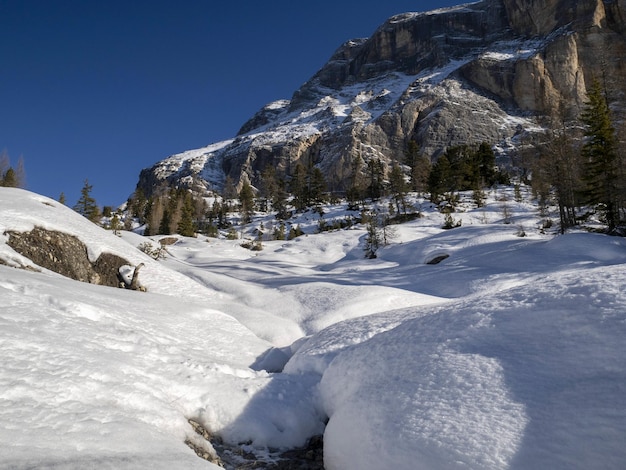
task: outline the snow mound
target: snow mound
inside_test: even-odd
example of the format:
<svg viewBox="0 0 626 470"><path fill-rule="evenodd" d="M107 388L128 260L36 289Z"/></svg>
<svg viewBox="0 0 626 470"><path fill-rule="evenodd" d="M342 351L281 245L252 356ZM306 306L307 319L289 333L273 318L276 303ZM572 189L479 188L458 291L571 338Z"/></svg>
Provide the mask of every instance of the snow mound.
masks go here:
<svg viewBox="0 0 626 470"><path fill-rule="evenodd" d="M328 469L426 468L433 469L468 468L494 469L507 468L593 468L600 463L607 468L619 468L626 459L623 440L626 435L626 362L626 344L626 296L620 287L626 273L624 265L547 275L537 282L422 312L403 311L395 324L388 314L343 322L317 334L292 358L285 370L293 372L310 371L322 374L320 389L323 406L330 418L325 434L325 462ZM599 254L612 250L610 241L599 245Z"/></svg>

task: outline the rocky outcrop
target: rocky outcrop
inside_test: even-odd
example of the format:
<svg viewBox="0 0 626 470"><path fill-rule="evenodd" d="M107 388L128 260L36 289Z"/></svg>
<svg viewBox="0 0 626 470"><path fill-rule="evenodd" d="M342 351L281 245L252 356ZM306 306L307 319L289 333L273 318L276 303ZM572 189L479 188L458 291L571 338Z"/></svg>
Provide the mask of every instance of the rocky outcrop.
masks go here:
<svg viewBox="0 0 626 470"><path fill-rule="evenodd" d="M511 27L515 33L525 36L546 36L559 28L570 25L572 29L579 29L594 25L599 26L605 17L604 8L604 1L600 0L503 0L504 7Z"/></svg>
<svg viewBox="0 0 626 470"><path fill-rule="evenodd" d="M484 0L478 2L426 13L408 13L389 18L370 38L348 41L333 54L328 63L288 99L270 103L244 124L235 140L192 152L195 160L188 159L182 154L171 157L142 172L139 184L148 195L161 184L190 186L190 181L202 190L221 190L226 177L241 184L245 179L256 185L264 168L271 165L287 180L298 162L321 168L332 190L343 190L350 178L352 161L358 156L365 162L375 157L387 165L403 159L409 141L416 140L423 154L435 159L451 145L491 142L502 159L514 153L522 135L527 137L543 118L559 114L571 117L578 116L586 99L586 89L593 78L604 77L610 89L611 107L620 119L626 111L622 105L626 91L626 0Z"/></svg>
<svg viewBox="0 0 626 470"><path fill-rule="evenodd" d="M197 436L187 438L185 442L199 457L221 467L233 470L258 469L277 470L323 470L323 436L314 436L310 438L304 447L286 450L272 449L264 449L257 453L252 447L244 445L233 445L225 443L220 437L209 432L204 426L194 419L187 420Z"/></svg>
<svg viewBox="0 0 626 470"><path fill-rule="evenodd" d="M119 268L130 263L124 259L111 253L102 253L94 263L89 260L86 246L75 236L60 232L47 230L40 227L36 227L29 232L20 232L10 231L5 234L9 236L7 244L14 250L32 261L37 265L78 281L115 287L119 287Z"/></svg>

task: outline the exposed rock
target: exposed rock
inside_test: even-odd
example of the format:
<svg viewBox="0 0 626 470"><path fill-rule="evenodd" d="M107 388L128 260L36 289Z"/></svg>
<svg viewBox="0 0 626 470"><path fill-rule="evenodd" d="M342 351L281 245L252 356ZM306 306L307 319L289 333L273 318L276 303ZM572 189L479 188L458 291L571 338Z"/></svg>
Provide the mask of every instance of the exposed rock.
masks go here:
<svg viewBox="0 0 626 470"><path fill-rule="evenodd" d="M626 114L623 104L626 89L626 0L484 0L434 12L401 14L389 19L369 38L347 41L332 56L329 61L289 99L270 103L243 125L237 138L210 147L173 156L142 172L138 184L148 196L162 185L193 187L200 191L221 190L226 176L241 185L244 180L258 186L263 168L271 166L288 181L297 162L322 169L332 191L345 189L350 180L353 160L358 156L366 163L371 158L381 159L386 166L403 159L409 141L415 139L424 155L435 159L450 146L486 142L494 145L503 161L514 154L521 136L528 137L546 117L563 112L570 117L578 116L586 99L586 88L594 77L608 77L612 109L621 120Z"/></svg>
<svg viewBox="0 0 626 470"><path fill-rule="evenodd" d="M110 253L102 253L94 263L89 260L86 246L75 236L60 232L47 230L36 226L31 232L20 232L10 231L5 233L10 237L7 244L15 251L31 260L37 265L78 281L115 287L119 284L118 276L119 268L129 263L125 259Z"/></svg>
<svg viewBox="0 0 626 470"><path fill-rule="evenodd" d="M426 264L431 265L435 265L440 263L446 259L451 255L447 254L442 254L437 256L427 261Z"/></svg>
<svg viewBox="0 0 626 470"><path fill-rule="evenodd" d="M511 26L516 33L527 36L544 36L561 27L576 22L581 26L599 25L604 16L604 2L600 0L502 0Z"/></svg>
<svg viewBox="0 0 626 470"><path fill-rule="evenodd" d="M210 443L208 449L190 437L184 442L196 452L198 456L215 464L230 470L264 469L271 470L323 470L323 436L313 436L304 447L286 450L264 449L258 451L246 445L230 445L226 443L218 436L211 433L201 424L193 419L187 420L195 432L205 441Z"/></svg>

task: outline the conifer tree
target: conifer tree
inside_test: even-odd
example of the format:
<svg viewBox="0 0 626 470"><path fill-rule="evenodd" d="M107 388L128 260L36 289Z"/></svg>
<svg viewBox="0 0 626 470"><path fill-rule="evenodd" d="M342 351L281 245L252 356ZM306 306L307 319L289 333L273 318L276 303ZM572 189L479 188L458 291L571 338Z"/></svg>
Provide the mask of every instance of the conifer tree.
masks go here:
<svg viewBox="0 0 626 470"><path fill-rule="evenodd" d="M249 223L252 219L252 215L254 211L254 193L250 184L245 180L239 193L240 209L241 216L244 223Z"/></svg>
<svg viewBox="0 0 626 470"><path fill-rule="evenodd" d="M18 187L16 174L12 167L9 167L7 171L2 176L1 186L8 187Z"/></svg>
<svg viewBox="0 0 626 470"><path fill-rule="evenodd" d="M317 167L313 167L310 173L309 179L310 183L309 198L312 203L317 204L322 204L325 200L325 193L327 189L327 184L323 172Z"/></svg>
<svg viewBox="0 0 626 470"><path fill-rule="evenodd" d="M145 223L147 216L147 209L148 201L143 190L141 188L137 188L128 200L127 203L129 209L132 216L137 218L140 223Z"/></svg>
<svg viewBox="0 0 626 470"><path fill-rule="evenodd" d="M96 203L96 201L91 195L92 190L93 186L89 184L88 179L85 179L83 187L81 190L81 195L77 202L74 206L73 209L80 214L87 218L91 221L95 223L100 216L100 211Z"/></svg>
<svg viewBox="0 0 626 470"><path fill-rule="evenodd" d="M406 197L408 191L404 173L399 164L395 164L392 168L389 178L389 187L391 196L395 202L397 214L406 214Z"/></svg>
<svg viewBox="0 0 626 470"><path fill-rule="evenodd" d="M287 201L288 195L285 189L285 183L283 179L279 179L277 175L274 167L268 165L263 171L261 175L261 195L271 201L272 208L276 213L276 217L279 219L286 219L290 216L287 210Z"/></svg>
<svg viewBox="0 0 626 470"><path fill-rule="evenodd" d="M191 237L195 236L194 215L194 210L193 199L190 193L185 193L182 199L182 203L180 219L177 226L177 233L183 236Z"/></svg>
<svg viewBox="0 0 626 470"><path fill-rule="evenodd" d="M431 163L429 158L420 154L419 147L415 140L410 140L405 153L405 162L410 168L410 189L419 193L427 191L429 174L431 169Z"/></svg>
<svg viewBox="0 0 626 470"><path fill-rule="evenodd" d="M301 162L297 162L295 169L290 182L291 192L293 196L293 204L297 211L302 211L306 209L309 204L309 191L307 177L307 172L304 166Z"/></svg>
<svg viewBox="0 0 626 470"><path fill-rule="evenodd" d="M585 135L586 139L582 147L583 167L584 167L583 180L585 184L584 196L587 203L601 206L605 215L609 232L613 231L619 222L620 196L620 173L619 156L617 152L617 140L615 130L612 123L610 112L606 97L601 88L600 82L595 80L588 92L588 100L581 116L581 120L585 127Z"/></svg>
<svg viewBox="0 0 626 470"><path fill-rule="evenodd" d="M475 161L477 166L479 179L480 179L477 183L481 186L491 186L496 183L495 156L493 149L486 142L482 142L479 146L475 153Z"/></svg>
<svg viewBox="0 0 626 470"><path fill-rule="evenodd" d="M349 204L348 204L350 211L358 208L359 203L363 203L364 196L366 185L364 176L361 170L363 163L361 157L357 155L352 161L351 166L351 174L349 186L346 192L346 196Z"/></svg>
<svg viewBox="0 0 626 470"><path fill-rule="evenodd" d="M446 155L441 155L433 166L430 173L428 183L428 188L430 195L430 199L433 203L439 201L439 197L446 192L450 190L451 186L451 170L450 163Z"/></svg>
<svg viewBox="0 0 626 470"><path fill-rule="evenodd" d="M169 207L164 209L162 217L160 221L157 233L158 234L170 235L172 233L170 228L171 224L171 216Z"/></svg>
<svg viewBox="0 0 626 470"><path fill-rule="evenodd" d="M385 173L383 162L377 158L373 158L368 161L367 165L369 184L367 189L369 198L373 201L378 200L383 194L383 184Z"/></svg>
<svg viewBox="0 0 626 470"><path fill-rule="evenodd" d="M367 233L365 239L364 252L365 250L365 257L369 259L373 259L377 257L377 252L379 248L382 243L378 217L376 214L372 214L369 218L369 220L366 226Z"/></svg>

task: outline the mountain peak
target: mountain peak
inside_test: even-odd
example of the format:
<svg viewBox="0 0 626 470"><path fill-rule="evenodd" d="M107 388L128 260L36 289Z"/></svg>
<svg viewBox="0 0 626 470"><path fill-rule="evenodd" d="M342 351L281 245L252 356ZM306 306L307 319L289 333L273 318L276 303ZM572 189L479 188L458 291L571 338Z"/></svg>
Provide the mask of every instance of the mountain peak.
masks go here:
<svg viewBox="0 0 626 470"><path fill-rule="evenodd" d="M557 112L577 116L585 100L587 83L600 73L613 78L614 97L626 92L623 67L609 58L626 56L626 1L578 0L485 0L429 12L400 14L388 19L368 39L352 39L341 45L322 68L293 94L291 99L270 103L243 124L236 139L194 153L190 160L181 160L180 154L169 158L142 172L138 185L149 196L159 184L192 187L200 191L221 190L227 176L236 183L245 180L257 185L262 170L270 164L287 181L298 162L322 169L333 191L345 189L355 156L361 156L364 165L372 158L380 159L386 167L403 160L409 141L415 141L424 155L435 159L450 146L487 142L497 149L502 160L514 156L521 136L532 134L540 120Z"/></svg>

